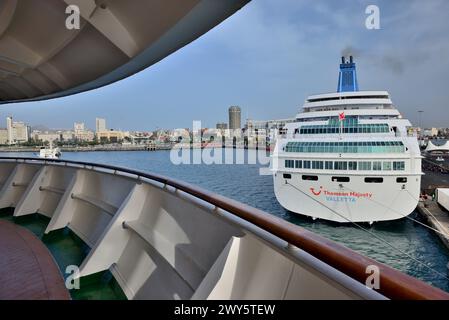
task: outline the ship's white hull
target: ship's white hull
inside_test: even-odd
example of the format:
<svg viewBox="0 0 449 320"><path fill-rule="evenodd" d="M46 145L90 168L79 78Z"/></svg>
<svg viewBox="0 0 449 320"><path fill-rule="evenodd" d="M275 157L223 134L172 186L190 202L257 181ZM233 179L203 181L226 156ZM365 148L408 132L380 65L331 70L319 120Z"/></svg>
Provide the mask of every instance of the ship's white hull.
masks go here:
<svg viewBox="0 0 449 320"><path fill-rule="evenodd" d="M343 223L354 222L366 222L371 223L381 221L395 220L406 217L416 208L419 198L421 175L400 175L383 176L383 183L367 183L363 180L367 175L344 175L350 177L350 183L332 182L331 178L336 174L328 175L324 174L318 175L318 181L312 181L302 180L300 173L289 173L292 179L285 179L282 172L277 172L274 176L274 189L276 197L280 204L289 211L310 217ZM407 183L399 183L395 180L399 177L407 177Z"/></svg>

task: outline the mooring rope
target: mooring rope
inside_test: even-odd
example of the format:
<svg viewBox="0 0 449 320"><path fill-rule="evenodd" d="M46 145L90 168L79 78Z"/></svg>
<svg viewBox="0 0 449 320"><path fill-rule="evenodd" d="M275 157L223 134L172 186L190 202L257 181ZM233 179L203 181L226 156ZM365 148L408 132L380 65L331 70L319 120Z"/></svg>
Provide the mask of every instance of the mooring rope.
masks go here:
<svg viewBox="0 0 449 320"><path fill-rule="evenodd" d="M309 195L292 184L286 180L286 184L289 185L295 189L326 208L342 218L348 222L354 225L358 228L374 237L391 248L401 253L410 259L421 265L442 277L449 281L449 277L443 274L429 266L424 262L418 259L413 257L406 252L396 247L381 237L368 230L359 224L342 215L335 210L314 198Z"/></svg>
<svg viewBox="0 0 449 320"><path fill-rule="evenodd" d="M399 211L387 206L384 204L380 202L370 198L367 200L369 200L383 207L392 211L393 211L401 216L421 225L422 226L431 230L444 236L448 236L449 234L436 229L421 222L413 218L408 215L405 215L399 212ZM419 199L414 198L414 196L407 189L403 189L412 197L412 199L419 202ZM352 192L356 192L350 188L343 186L346 189Z"/></svg>

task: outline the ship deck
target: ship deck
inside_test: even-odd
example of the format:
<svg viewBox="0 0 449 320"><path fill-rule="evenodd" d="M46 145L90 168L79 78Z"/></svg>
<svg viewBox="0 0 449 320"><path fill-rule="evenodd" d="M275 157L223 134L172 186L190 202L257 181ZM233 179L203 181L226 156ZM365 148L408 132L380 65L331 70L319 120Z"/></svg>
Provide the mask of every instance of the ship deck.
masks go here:
<svg viewBox="0 0 449 320"><path fill-rule="evenodd" d="M70 295L64 284L64 279L57 265L49 251L43 243L30 231L22 227L8 221L0 220L0 250L0 299L14 300L18 299L35 300L66 300L70 299Z"/></svg>
<svg viewBox="0 0 449 320"><path fill-rule="evenodd" d="M55 299L60 300L64 299L83 300L126 300L125 296L109 272L102 272L81 279L79 289L66 290L64 284L66 277L70 275L65 273L67 266L72 265L79 266L89 250L76 235L66 229L54 232L50 235L44 235L44 231L49 221L47 217L37 214L16 218L12 217L12 209L0 209L0 245L0 300L8 299L12 300L19 299ZM40 247L41 252L45 252L46 259L52 262L57 267L52 269L52 274L57 275L53 279L58 282L62 282L62 287L66 292L67 296L54 295L48 296L28 293L26 296L19 293L22 288L32 288L33 282L22 282L20 286L13 281L26 281L29 274L30 280L35 273L32 269L28 272L19 265L28 262L22 259L18 266L6 262L19 258L17 251L29 256L30 251L26 251L26 247L21 249L17 244L21 241L21 234L27 234L27 238L33 238L33 244ZM12 238L9 234L8 242L12 245L6 245L6 230L21 230L19 235ZM8 246L11 248L15 245L16 255L12 251L8 251ZM19 275L17 277L11 274Z"/></svg>

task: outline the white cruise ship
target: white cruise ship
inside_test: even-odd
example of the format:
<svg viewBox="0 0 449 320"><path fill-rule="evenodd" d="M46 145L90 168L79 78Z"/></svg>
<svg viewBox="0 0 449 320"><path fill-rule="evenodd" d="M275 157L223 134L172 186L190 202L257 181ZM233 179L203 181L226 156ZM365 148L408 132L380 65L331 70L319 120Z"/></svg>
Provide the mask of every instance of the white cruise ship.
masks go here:
<svg viewBox="0 0 449 320"><path fill-rule="evenodd" d="M301 112L296 117L297 121L287 124L282 135L278 136L272 157L271 166L274 177L274 190L279 203L289 211L316 218L339 222L372 222L400 219L410 214L418 204L421 176L421 157L417 138L408 120L403 118L392 102L387 91L359 91L358 88L355 64L351 55L349 60L342 56L337 92L310 96L306 100Z"/></svg>

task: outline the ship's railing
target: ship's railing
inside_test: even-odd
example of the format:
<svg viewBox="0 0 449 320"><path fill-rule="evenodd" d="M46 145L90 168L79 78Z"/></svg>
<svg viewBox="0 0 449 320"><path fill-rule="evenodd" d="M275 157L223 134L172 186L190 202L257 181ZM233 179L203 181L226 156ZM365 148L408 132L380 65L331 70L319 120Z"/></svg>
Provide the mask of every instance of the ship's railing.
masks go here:
<svg viewBox="0 0 449 320"><path fill-rule="evenodd" d="M449 299L449 294L418 279L407 275L399 271L360 254L332 241L268 213L250 206L206 190L191 184L157 174L105 164L57 159L45 159L21 157L20 158L0 157L0 162L10 162L46 165L58 165L119 175L138 180L146 180L154 181L181 191L208 203L250 223L287 242L287 250L295 247L305 251L323 262L365 285L371 267L376 265L379 269L380 283L379 288L375 290L382 295L391 299Z"/></svg>

